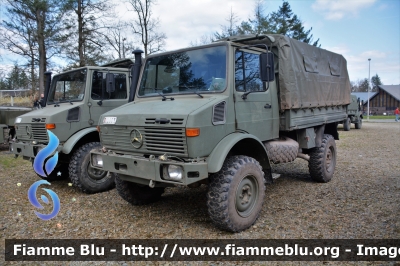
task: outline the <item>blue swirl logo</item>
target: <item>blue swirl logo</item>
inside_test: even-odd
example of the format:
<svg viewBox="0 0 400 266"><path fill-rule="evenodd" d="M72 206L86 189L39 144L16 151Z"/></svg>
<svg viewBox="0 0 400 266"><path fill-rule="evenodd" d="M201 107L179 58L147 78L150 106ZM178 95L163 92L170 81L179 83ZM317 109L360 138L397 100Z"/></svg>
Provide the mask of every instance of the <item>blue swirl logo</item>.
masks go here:
<svg viewBox="0 0 400 266"><path fill-rule="evenodd" d="M47 146L40 151L38 153L34 160L33 167L37 174L43 177L47 177L54 169L57 164L58 160L58 153L56 150L59 144L59 140L51 131L47 130L49 138L49 142ZM58 196L55 192L50 189L41 188L49 194L52 200L53 204L53 211L49 214L43 214L36 211L34 212L40 219L45 220L49 220L55 217L58 213L60 209L60 201ZM33 206L39 209L43 209L44 208L39 202L36 197L36 193L39 186L43 184L51 185L47 180L41 180L36 182L29 188L28 192L28 196L29 200ZM45 195L41 195L41 198L44 203L49 204L49 199ZM53 157L51 155L54 153Z"/></svg>
<svg viewBox="0 0 400 266"><path fill-rule="evenodd" d="M54 169L57 164L58 160L58 152L55 152L59 144L59 140L51 131L47 130L47 131L49 138L49 142L47 146L38 152L38 153L34 160L33 167L36 173L43 177L47 177ZM52 157L48 158L54 151L55 153Z"/></svg>
<svg viewBox="0 0 400 266"><path fill-rule="evenodd" d="M49 214L43 214L36 211L34 211L35 213L40 219L45 220L49 220L55 217L58 213L60 209L60 202L59 198L55 192L50 189L42 188L44 190L49 194L53 202L53 209L51 213ZM38 188L41 184L44 184L51 185L48 181L44 180L40 180L36 182L29 188L28 193L28 198L32 205L39 209L43 209L44 208L39 202L36 197L36 192ZM41 198L44 203L49 204L49 200L48 199L45 195L41 195Z"/></svg>

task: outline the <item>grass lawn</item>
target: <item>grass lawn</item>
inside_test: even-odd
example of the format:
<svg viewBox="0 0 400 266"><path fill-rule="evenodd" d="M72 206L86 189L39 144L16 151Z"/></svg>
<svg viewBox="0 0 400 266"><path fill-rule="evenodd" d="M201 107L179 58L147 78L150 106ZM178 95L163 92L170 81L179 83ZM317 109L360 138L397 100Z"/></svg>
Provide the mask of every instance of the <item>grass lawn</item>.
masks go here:
<svg viewBox="0 0 400 266"><path fill-rule="evenodd" d="M386 115L388 116L380 115L374 115L369 117L371 118L369 119L391 119L395 120L395 116L393 115ZM365 118L363 119L367 119L367 116L366 115L362 116Z"/></svg>

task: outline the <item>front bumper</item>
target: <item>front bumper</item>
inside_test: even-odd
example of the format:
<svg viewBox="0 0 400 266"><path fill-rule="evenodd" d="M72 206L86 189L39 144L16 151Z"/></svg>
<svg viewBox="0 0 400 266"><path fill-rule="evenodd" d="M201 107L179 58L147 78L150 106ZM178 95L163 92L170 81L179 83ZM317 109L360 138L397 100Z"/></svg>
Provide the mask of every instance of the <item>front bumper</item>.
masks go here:
<svg viewBox="0 0 400 266"><path fill-rule="evenodd" d="M163 183L187 185L197 182L204 179L208 178L208 167L207 162L203 161L184 162L171 159L161 160L155 156L151 156L147 158L141 156L127 155L121 155L110 152L103 153L100 149L100 151L91 151L91 166L94 168L120 174L123 179L135 183L148 184L152 181L156 183ZM165 178L164 167L169 165L174 165L182 167L182 179L179 181L166 180ZM102 157L103 167L98 167L93 164L93 155L98 155Z"/></svg>
<svg viewBox="0 0 400 266"><path fill-rule="evenodd" d="M35 144L24 142L10 142L9 145L9 151L15 155L18 156L22 156L24 160L25 159L28 160L33 160L36 156L38 152L42 149L48 145L42 144ZM59 145L57 149L57 151L61 151L63 146Z"/></svg>

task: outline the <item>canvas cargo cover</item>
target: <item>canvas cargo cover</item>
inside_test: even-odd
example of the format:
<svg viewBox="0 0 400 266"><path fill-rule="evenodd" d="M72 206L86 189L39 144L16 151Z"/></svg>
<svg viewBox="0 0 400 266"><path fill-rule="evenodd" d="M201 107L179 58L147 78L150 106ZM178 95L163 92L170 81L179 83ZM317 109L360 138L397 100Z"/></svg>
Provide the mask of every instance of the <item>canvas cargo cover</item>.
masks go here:
<svg viewBox="0 0 400 266"><path fill-rule="evenodd" d="M299 41L295 40L283 35L270 34L275 40L272 44L275 57L275 73L279 71L279 82L278 80L279 91L280 109L287 109L310 108L330 106L345 105L350 104L350 95L351 91L349 78L347 68L347 62L343 56ZM248 41L243 43L250 44L263 43L271 45L270 39L266 38L265 39Z"/></svg>

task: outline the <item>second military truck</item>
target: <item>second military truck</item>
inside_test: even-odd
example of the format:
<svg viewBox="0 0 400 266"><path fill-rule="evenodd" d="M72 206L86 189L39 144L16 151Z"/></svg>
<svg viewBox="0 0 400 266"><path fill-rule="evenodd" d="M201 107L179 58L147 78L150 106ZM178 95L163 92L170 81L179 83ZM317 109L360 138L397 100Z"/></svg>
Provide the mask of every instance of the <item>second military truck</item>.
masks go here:
<svg viewBox="0 0 400 266"><path fill-rule="evenodd" d="M148 56L143 63L134 101L100 116L99 129L102 148L91 151L91 162L94 169L117 173L116 186L121 197L132 204L138 205L158 200L166 187L177 185L193 186L208 183L207 202L208 212L215 225L224 230L238 232L250 227L258 218L265 196L265 184L272 181L277 176L271 172L271 164L290 162L299 157L308 161L311 178L318 182L329 182L333 176L337 157L335 141L338 137L337 123L347 118L346 108L350 101L350 85L345 58L340 55L279 35L262 36L244 36L228 38L208 45Z"/></svg>
<svg viewBox="0 0 400 266"><path fill-rule="evenodd" d="M59 139L58 152L58 164L52 172L40 177L47 180L53 180L68 175L74 185L86 193L94 193L104 191L114 187L114 176L105 171L90 167L89 151L100 146L99 137L96 127L100 115L112 109L128 102L130 96L131 72L140 70L140 65L134 65L132 60L127 59L100 66L88 66L75 69L55 75L50 83L50 72L47 73L46 89L44 102L47 106L20 116L15 119L16 137L15 142L10 142L10 151L16 155L33 162L37 154L49 144L48 129ZM140 52L134 55L140 57Z"/></svg>
<svg viewBox="0 0 400 266"><path fill-rule="evenodd" d="M354 123L355 127L355 129L361 129L362 125L362 121L363 117L361 108L362 104L357 96L353 95L351 95L351 102L348 106L347 108L347 112L348 116L342 122L344 131L350 131L351 127L351 124Z"/></svg>

